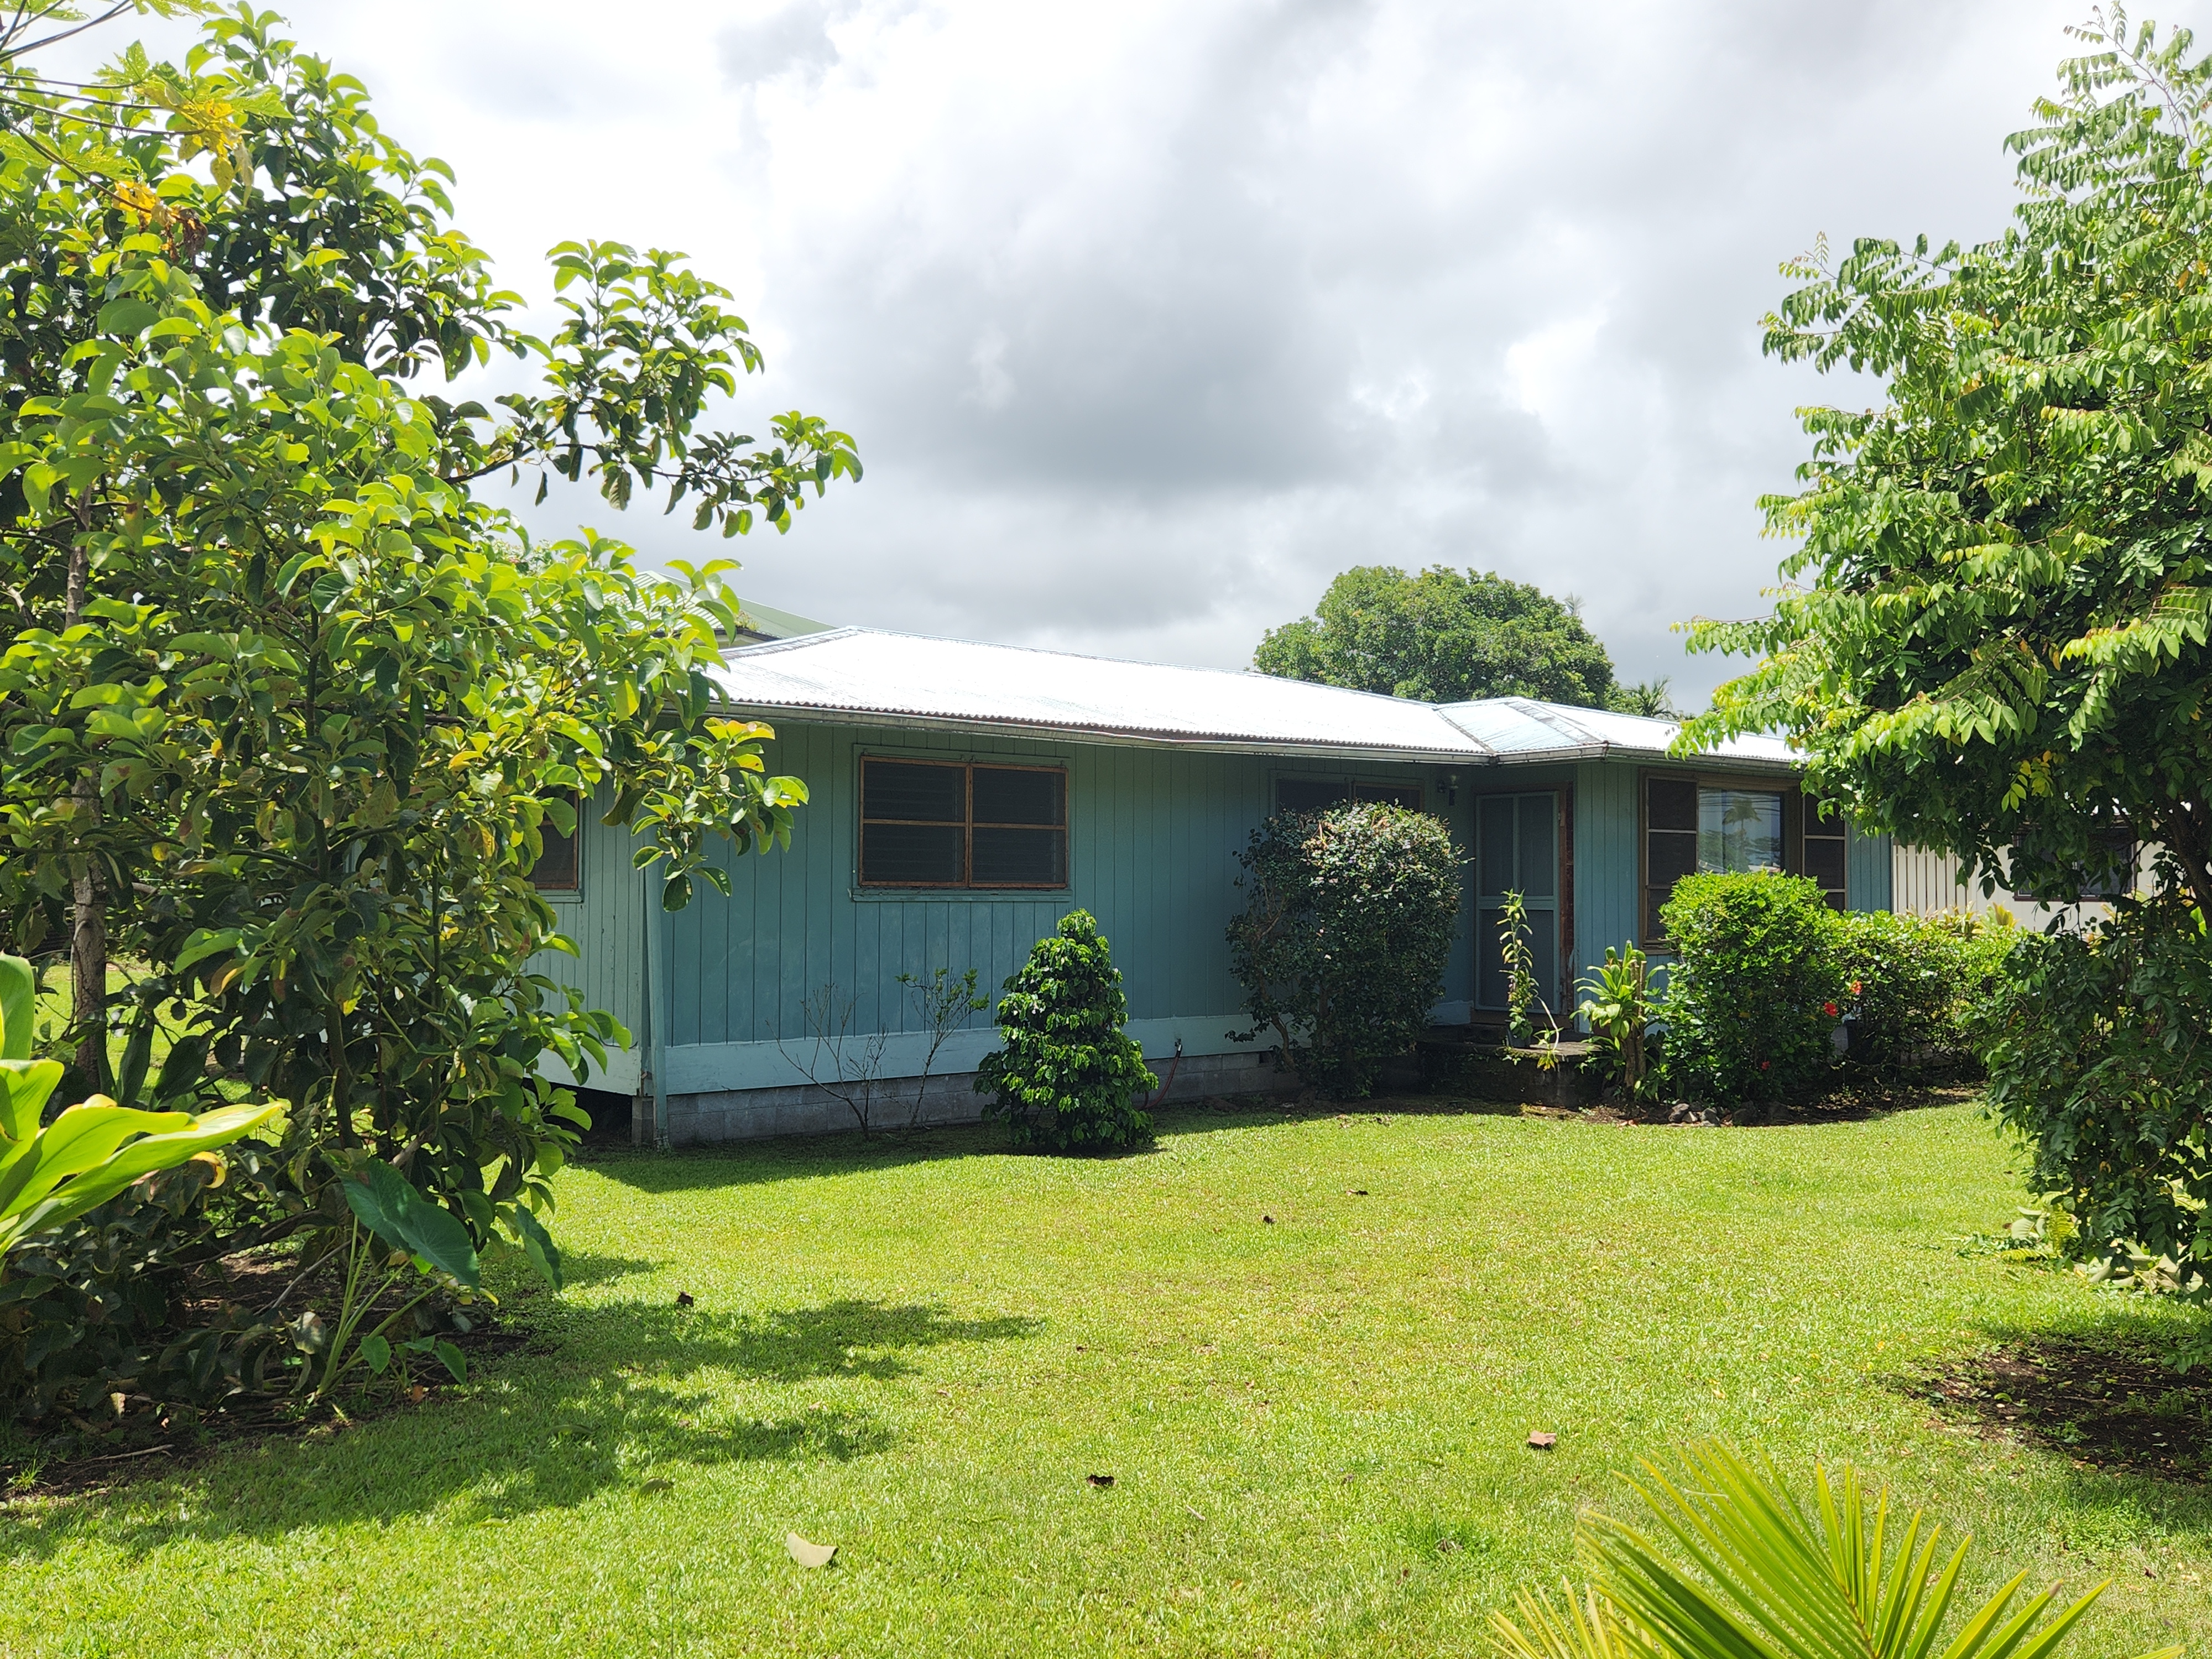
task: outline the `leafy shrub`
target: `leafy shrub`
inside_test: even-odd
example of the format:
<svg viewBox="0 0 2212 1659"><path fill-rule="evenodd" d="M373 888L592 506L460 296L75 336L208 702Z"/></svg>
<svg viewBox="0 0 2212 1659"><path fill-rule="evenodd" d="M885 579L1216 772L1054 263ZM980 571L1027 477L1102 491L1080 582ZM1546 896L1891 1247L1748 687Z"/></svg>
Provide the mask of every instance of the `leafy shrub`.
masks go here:
<svg viewBox="0 0 2212 1659"><path fill-rule="evenodd" d="M1240 858L1250 900L1229 929L1232 969L1244 988L1253 1025L1241 1041L1272 1026L1298 1074L1340 1099L1369 1093L1385 1064L1413 1048L1438 995L1454 934L1460 897L1456 855L1444 824L1424 814L1383 804L1359 804L1315 814L1279 813L1257 830Z"/></svg>
<svg viewBox="0 0 2212 1659"><path fill-rule="evenodd" d="M1951 1070L1976 1064L1968 1028L1974 1012L1994 994L2000 964L2019 933L2009 924L1956 911L1929 918L1882 913L1856 913L1836 917L1838 963L1843 1006L1856 1012L1849 1058L1851 1066L1892 1083L1936 1070Z"/></svg>
<svg viewBox="0 0 2212 1659"><path fill-rule="evenodd" d="M1834 1063L1833 1032L1842 985L1838 966L1838 919L1810 879L1766 874L1699 874L1682 878L1661 912L1668 936L1678 952L1660 1008L1665 1026L1663 1060L1668 1084L1684 1097L1719 1101L1765 1101L1794 1097L1819 1085Z"/></svg>
<svg viewBox="0 0 2212 1659"><path fill-rule="evenodd" d="M2203 1290L2212 1270L2212 945L2201 915L2179 900L2120 903L2110 918L2081 933L2022 936L2002 962L2001 990L1979 1028L1995 1111L2033 1148L2033 1191L2057 1195L2077 1224L2080 1250L2138 1250L2174 1262L2173 1281Z"/></svg>
<svg viewBox="0 0 2212 1659"><path fill-rule="evenodd" d="M196 1159L140 1181L104 1204L60 1226L42 1231L9 1255L0 1288L0 1413L35 1421L53 1413L106 1417L110 1395L139 1396L163 1405L214 1406L233 1393L264 1387L271 1371L293 1359L293 1346L280 1322L225 1303L197 1313L189 1310L197 1273L212 1249L204 1198L216 1179L213 1164Z"/></svg>
<svg viewBox="0 0 2212 1659"><path fill-rule="evenodd" d="M1055 934L1038 940L1024 968L1006 981L996 1015L1004 1047L984 1059L974 1087L992 1096L984 1115L1006 1118L1014 1145L1036 1145L1060 1151L1133 1144L1150 1138L1152 1121L1134 1097L1158 1083L1125 1030L1127 1001L1094 916L1079 908L1062 919Z"/></svg>
<svg viewBox="0 0 2212 1659"><path fill-rule="evenodd" d="M1584 998L1575 1011L1576 1018L1587 1022L1590 1035L1589 1066L1596 1071L1605 1086L1617 1088L1630 1100L1644 1099L1650 1091L1650 1031L1658 1014L1649 986L1647 957L1642 950L1631 942L1618 949L1607 946L1604 962L1576 982Z"/></svg>

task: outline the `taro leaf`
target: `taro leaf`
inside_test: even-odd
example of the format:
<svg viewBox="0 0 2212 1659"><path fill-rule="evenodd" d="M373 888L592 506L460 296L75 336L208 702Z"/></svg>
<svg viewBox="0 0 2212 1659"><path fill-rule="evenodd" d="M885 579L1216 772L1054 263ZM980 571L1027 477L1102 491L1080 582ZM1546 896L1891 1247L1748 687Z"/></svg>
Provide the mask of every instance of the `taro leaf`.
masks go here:
<svg viewBox="0 0 2212 1659"><path fill-rule="evenodd" d="M316 1312L308 1310L292 1321L288 1328L295 1347L310 1355L319 1354L328 1344L329 1328Z"/></svg>
<svg viewBox="0 0 2212 1659"><path fill-rule="evenodd" d="M438 1358L442 1362L457 1383L466 1381L466 1363L461 1351L451 1341L441 1340L436 1343L434 1351Z"/></svg>
<svg viewBox="0 0 2212 1659"><path fill-rule="evenodd" d="M27 961L19 957L0 954L0 1060L28 1060L32 1056L36 989L36 975Z"/></svg>
<svg viewBox="0 0 2212 1659"><path fill-rule="evenodd" d="M480 1271L477 1255L465 1227L448 1212L414 1188L398 1171L381 1161L370 1161L359 1178L340 1183L352 1212L374 1235L473 1291L480 1285Z"/></svg>
<svg viewBox="0 0 2212 1659"><path fill-rule="evenodd" d="M376 1333L363 1336L358 1346L361 1354L372 1373L380 1376L390 1364L391 1348L387 1339Z"/></svg>
<svg viewBox="0 0 2212 1659"><path fill-rule="evenodd" d="M561 1251L532 1212L525 1205L516 1204L514 1212L514 1229L526 1258L555 1293L563 1289L564 1277Z"/></svg>

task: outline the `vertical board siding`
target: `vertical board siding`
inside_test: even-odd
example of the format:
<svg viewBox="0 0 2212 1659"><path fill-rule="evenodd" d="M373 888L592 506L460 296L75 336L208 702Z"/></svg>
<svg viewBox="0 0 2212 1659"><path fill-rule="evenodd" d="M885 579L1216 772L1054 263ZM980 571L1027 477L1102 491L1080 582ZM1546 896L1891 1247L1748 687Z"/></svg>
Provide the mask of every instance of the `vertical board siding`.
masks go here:
<svg viewBox="0 0 2212 1659"><path fill-rule="evenodd" d="M605 827L596 821L608 803L602 799L580 814L580 890L574 896L548 896L562 933L578 945L578 957L548 950L530 957L526 970L580 992L587 1007L610 1012L634 1037L641 1032L645 1011L641 992L644 963L643 919L641 878L630 864L633 842L624 833ZM625 1057L588 1080L592 1085L626 1093L636 1088L635 1060Z"/></svg>
<svg viewBox="0 0 2212 1659"><path fill-rule="evenodd" d="M1411 764L1277 761L1268 757L1212 756L1016 738L787 722L769 750L770 769L803 777L810 790L788 850L763 855L717 854L733 890L726 900L702 884L689 908L672 916L671 1046L799 1042L806 1027L804 1005L830 981L854 1002L854 1030L900 1032L919 1029L912 999L896 976L976 968L980 991L994 994L1067 911L1085 908L1097 916L1124 976L1133 1019L1234 1012L1243 995L1229 971L1225 928L1242 902L1236 856L1269 809L1276 775L1350 776L1428 784L1433 768ZM1063 763L1068 769L1070 887L1051 893L871 893L857 888L858 769L864 752ZM1470 995L1471 954L1455 949L1446 998ZM1446 809L1458 832L1465 806Z"/></svg>
<svg viewBox="0 0 2212 1659"><path fill-rule="evenodd" d="M1588 974L1604 959L1606 948L1634 942L1638 937L1640 862L1637 837L1640 821L1637 795L1640 769L1635 763L1613 761L1579 763L1574 772L1576 814L1574 976Z"/></svg>
<svg viewBox="0 0 2212 1659"><path fill-rule="evenodd" d="M1960 864L1954 854L1899 844L1894 848L1892 860L1893 908L1903 915L1926 915L1970 906L1972 894L1959 879Z"/></svg>
<svg viewBox="0 0 2212 1659"><path fill-rule="evenodd" d="M1890 836L1862 835L1855 827L1847 826L1846 865L1847 897L1849 908L1856 911L1881 911L1892 908L1893 888L1893 845Z"/></svg>
<svg viewBox="0 0 2212 1659"><path fill-rule="evenodd" d="M1243 903L1237 855L1272 807L1275 779L1296 775L1419 782L1450 828L1462 864L1463 904L1441 1001L1468 1003L1475 994L1474 827L1481 793L1572 788L1573 930L1562 973L1569 983L1638 931L1638 763L1615 759L1552 767L1456 769L1455 798L1446 802L1438 766L1194 754L1035 739L790 721L769 746L769 769L804 778L810 791L787 849L759 855L714 842L714 859L732 883L727 899L702 881L689 907L668 917L670 1048L804 1043L806 1005L827 981L854 1003L854 1031L914 1032L921 1022L898 975L977 969L979 991L993 995L1069 909L1091 909L1112 945L1135 1021L1236 1014L1243 995L1230 973L1225 927ZM857 887L859 757L865 753L1062 763L1068 771L1069 889L1052 893L870 893ZM581 899L555 907L582 959L544 952L531 965L641 1030L645 884L629 866L631 839L586 815ZM1853 834L1847 854L1854 908L1887 908L1893 898L1889 840ZM1905 883L1897 897L1911 905L1919 890Z"/></svg>

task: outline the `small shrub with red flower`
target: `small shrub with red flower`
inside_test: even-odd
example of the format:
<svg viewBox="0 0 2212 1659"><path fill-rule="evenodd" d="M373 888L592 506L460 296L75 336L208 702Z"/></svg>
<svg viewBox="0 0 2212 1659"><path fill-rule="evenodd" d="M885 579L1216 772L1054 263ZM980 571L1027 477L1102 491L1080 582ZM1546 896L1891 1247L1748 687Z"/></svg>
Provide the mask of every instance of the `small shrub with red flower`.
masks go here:
<svg viewBox="0 0 2212 1659"><path fill-rule="evenodd" d="M1837 916L1838 966L1845 981L1837 1011L1853 1016L1849 1062L1852 1071L1889 1085L1978 1073L1979 1067L1968 1032L1969 1020L1995 993L1999 969L2019 931L2007 921L1958 911L1929 918L1877 912Z"/></svg>
<svg viewBox="0 0 2212 1659"><path fill-rule="evenodd" d="M1832 1036L1844 981L1838 957L1840 919L1826 905L1819 884L1806 878L1763 874L1697 874L1680 880L1661 915L1675 956L1660 1010L1664 1022L1663 1081L1670 1092L1684 1098L1727 1104L1797 1098L1823 1091L1832 1080L1836 1055Z"/></svg>

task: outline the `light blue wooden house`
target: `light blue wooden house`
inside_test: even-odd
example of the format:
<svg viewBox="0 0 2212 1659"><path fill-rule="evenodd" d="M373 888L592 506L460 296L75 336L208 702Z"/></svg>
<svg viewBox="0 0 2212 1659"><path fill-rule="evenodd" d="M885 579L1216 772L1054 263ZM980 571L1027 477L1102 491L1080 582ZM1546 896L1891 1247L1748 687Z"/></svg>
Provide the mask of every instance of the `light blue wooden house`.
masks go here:
<svg viewBox="0 0 2212 1659"><path fill-rule="evenodd" d="M1692 870L1778 867L1816 878L1838 908L1889 907L1892 848L1808 806L1790 753L1778 741L1747 738L1691 763L1669 757L1671 723L1510 698L1440 706L1243 673L1158 665L846 627L731 649L720 677L727 711L774 725L769 769L803 777L812 793L786 853L723 855L733 889L726 901L708 887L681 913L649 905L629 836L583 813L578 844L550 848L538 877L581 956L544 955L532 964L617 1015L636 1039L592 1085L632 1097L635 1134L672 1145L852 1126L847 1109L807 1078L824 1075L806 1005L849 1006L848 1058L873 1054L883 1078L878 1121L906 1121L927 1042L902 975L973 969L992 993L1071 908L1097 915L1126 981L1132 1032L1177 1097L1279 1088L1291 1083L1264 1045L1230 1040L1244 1025L1224 933L1241 904L1236 855L1270 812L1353 799L1390 799L1443 817L1466 860L1459 938L1434 1021L1453 1025L1501 1024L1507 999L1495 921L1504 893L1525 894L1539 977L1555 1007L1571 1008L1576 975L1627 939L1663 953L1656 910L1676 879ZM968 1075L996 1041L986 1014L945 1045L921 1115L937 1121L976 1115Z"/></svg>

